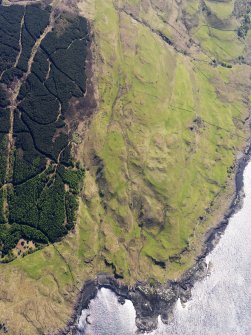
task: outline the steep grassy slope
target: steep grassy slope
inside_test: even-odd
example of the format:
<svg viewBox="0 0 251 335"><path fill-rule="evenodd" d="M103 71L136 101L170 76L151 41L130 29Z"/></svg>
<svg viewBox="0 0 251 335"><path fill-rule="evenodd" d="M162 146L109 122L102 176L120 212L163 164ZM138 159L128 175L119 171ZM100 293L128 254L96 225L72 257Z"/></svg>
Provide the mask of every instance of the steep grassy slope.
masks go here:
<svg viewBox="0 0 251 335"><path fill-rule="evenodd" d="M62 241L24 258L20 258L9 264L1 265L0 278L0 322L5 322L13 334L37 334L54 330L63 326L70 315L73 303L84 281L95 277L98 272L114 273L132 286L136 280L149 280L153 278L161 281L176 278L193 263L200 251L205 231L219 220L227 206L233 192L233 174L236 158L244 147L248 136L248 127L250 84L249 47L250 33L238 38L238 29L243 26L246 7L232 1L222 2L193 0L180 5L175 2L158 0L105 1L101 0L82 0L78 5L82 14L90 17L94 36L93 51L93 79L98 106L96 113L91 122L80 123L75 136L79 145L76 154L86 169L80 204L79 218L76 230Z"/></svg>
<svg viewBox="0 0 251 335"><path fill-rule="evenodd" d="M175 277L191 264L194 255L198 250L202 234L213 221L217 208L224 206L219 200L228 195L236 153L246 141L245 121L248 116L249 76L250 71L248 65L236 64L236 58L244 53L244 40L239 39L236 31L219 31L212 36L208 16L198 3L186 4L185 10L171 9L163 1L156 7L148 1L108 3L96 3L97 17L95 22L96 38L100 54L100 68L99 81L100 103L99 111L94 119L85 142L86 158L85 164L89 164L90 174L96 181L100 197L100 228L103 234L100 242L106 263L112 266L116 274L133 282L136 278L147 279L150 274L161 280ZM213 22L215 26L223 24L228 28L238 24L236 19L215 18ZM195 22L188 31L185 25L189 15ZM92 207L88 198L86 204L87 212L92 213ZM191 13L191 8L197 7L196 13ZM227 51L231 44L232 55ZM175 27L176 17L179 21Z"/></svg>

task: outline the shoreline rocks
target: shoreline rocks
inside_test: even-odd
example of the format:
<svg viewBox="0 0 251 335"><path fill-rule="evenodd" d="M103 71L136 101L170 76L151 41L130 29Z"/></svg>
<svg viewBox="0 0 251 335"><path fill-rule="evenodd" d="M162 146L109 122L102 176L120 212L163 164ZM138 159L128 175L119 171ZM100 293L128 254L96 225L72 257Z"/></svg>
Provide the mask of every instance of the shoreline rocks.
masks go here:
<svg viewBox="0 0 251 335"><path fill-rule="evenodd" d="M198 281L206 277L210 271L210 266L206 264L205 259L207 255L211 252L219 241L227 226L231 216L240 209L244 195L243 188L243 173L251 155L251 145L249 144L243 155L238 161L236 168L235 181L235 195L228 209L223 218L217 226L211 229L206 233L204 245L202 253L197 257L195 265L186 272L179 281L170 281L164 284L156 283L153 287L146 283L137 282L133 288L122 284L116 279L106 274L99 274L96 280L86 282L80 293L71 319L68 323L64 330L61 330L54 335L73 335L78 333L78 325L79 319L83 310L88 308L90 301L96 297L99 289L106 288L114 292L118 297L118 302L123 304L126 299L131 300L134 306L136 313L136 323L137 327L140 332L149 331L157 329L159 315L164 323L168 323L172 317L173 309L176 302L179 298L183 304L190 299L193 286Z"/></svg>

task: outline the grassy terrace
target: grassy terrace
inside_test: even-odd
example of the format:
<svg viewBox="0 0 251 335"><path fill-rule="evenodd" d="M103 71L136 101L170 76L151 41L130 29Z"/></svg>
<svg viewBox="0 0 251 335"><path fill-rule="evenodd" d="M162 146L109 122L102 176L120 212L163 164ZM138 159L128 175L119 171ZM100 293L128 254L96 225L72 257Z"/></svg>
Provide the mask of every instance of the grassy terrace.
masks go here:
<svg viewBox="0 0 251 335"><path fill-rule="evenodd" d="M238 57L248 53L248 39L239 39L236 31L241 23L241 18L233 18L230 8L234 3L228 2L227 8L215 2L206 1L206 6L217 13L213 18L201 9L199 1L195 0L183 4L187 16L175 24L179 7L147 6L145 1L117 1L115 6L112 0L82 1L79 5L82 14L91 16L95 39L94 77L99 103L98 109L85 135L81 131L81 124L77 132L81 139L77 154L86 169L76 229L63 240L24 258L18 258L10 264L1 264L0 279L0 322L6 320L13 334L18 334L25 326L26 334L33 334L54 330L64 326L71 313L71 309L84 280L95 277L97 272L114 272L132 286L136 280L148 280L153 277L161 281L176 278L193 263L195 256L199 254L205 231L218 221L226 207L233 192L233 174L236 157L244 147L248 136L247 118L249 114L250 66L238 62ZM173 46L166 43L159 33L163 34L173 41ZM184 28L183 20L190 21L189 32ZM186 45L190 38L198 44ZM218 64L227 64L233 66L228 68ZM15 324L9 321L15 316ZM213 59L218 65L212 65Z"/></svg>

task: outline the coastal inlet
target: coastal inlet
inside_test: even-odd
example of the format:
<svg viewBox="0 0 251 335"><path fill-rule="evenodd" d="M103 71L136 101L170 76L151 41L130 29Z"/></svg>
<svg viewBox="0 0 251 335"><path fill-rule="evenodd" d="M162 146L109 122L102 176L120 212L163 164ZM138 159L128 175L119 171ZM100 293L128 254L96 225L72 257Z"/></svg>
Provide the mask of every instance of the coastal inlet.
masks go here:
<svg viewBox="0 0 251 335"><path fill-rule="evenodd" d="M172 319L168 325L162 323L159 317L158 329L148 334L153 335L222 335L247 335L251 334L251 235L251 162L249 162L244 171L244 191L245 195L241 209L231 217L224 234L215 248L206 258L209 271L207 277L197 282L192 290L192 297L187 303L183 304L178 300L175 307ZM135 311L132 303L128 300L121 306L116 295L108 289L102 288L95 299L91 302L88 310L83 310L79 323L78 335L132 335L137 334L135 323Z"/></svg>

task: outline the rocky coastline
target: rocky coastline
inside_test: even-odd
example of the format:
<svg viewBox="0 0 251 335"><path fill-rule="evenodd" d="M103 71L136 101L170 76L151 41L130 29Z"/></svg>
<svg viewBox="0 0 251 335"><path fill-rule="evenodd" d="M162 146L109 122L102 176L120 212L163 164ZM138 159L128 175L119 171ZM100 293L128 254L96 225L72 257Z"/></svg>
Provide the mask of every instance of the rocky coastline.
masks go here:
<svg viewBox="0 0 251 335"><path fill-rule="evenodd" d="M146 283L139 282L132 288L122 284L120 281L106 274L99 274L96 279L88 281L84 284L74 308L73 314L65 328L58 331L55 335L75 335L79 333L78 324L82 310L87 309L91 300L95 298L100 288L107 288L113 291L117 295L119 303L123 304L126 298L131 300L136 311L136 324L139 332L151 331L157 328L159 315L165 324L170 320L174 306L179 298L182 302L188 301L191 297L191 292L194 285L198 280L201 280L207 276L209 269L205 259L208 254L213 250L227 226L231 216L240 209L244 195L243 190L243 172L251 156L251 144L249 140L248 146L242 156L237 162L235 170L235 193L228 209L223 218L218 225L208 231L205 237L203 249L201 255L197 257L195 265L186 272L179 281L170 281L164 284L156 283L153 286Z"/></svg>

